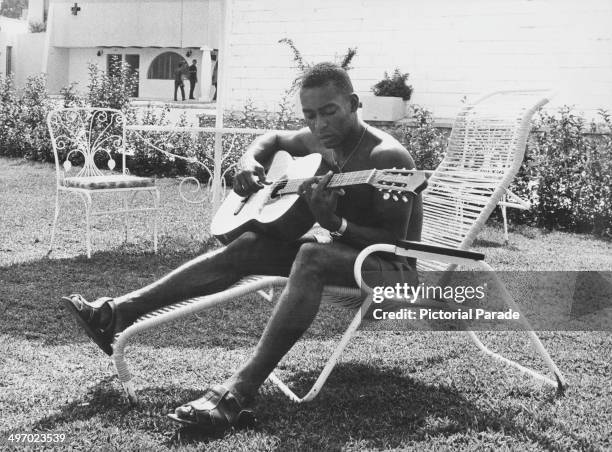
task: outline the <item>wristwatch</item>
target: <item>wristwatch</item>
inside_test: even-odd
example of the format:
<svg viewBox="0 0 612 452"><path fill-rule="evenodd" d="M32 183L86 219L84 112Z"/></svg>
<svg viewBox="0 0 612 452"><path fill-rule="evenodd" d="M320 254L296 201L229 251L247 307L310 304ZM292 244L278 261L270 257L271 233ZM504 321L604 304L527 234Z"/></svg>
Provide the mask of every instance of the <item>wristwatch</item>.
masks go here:
<svg viewBox="0 0 612 452"><path fill-rule="evenodd" d="M341 218L341 224L337 230L335 231L330 231L330 235L333 237L342 237L345 232L347 228L348 224L347 220L345 218Z"/></svg>

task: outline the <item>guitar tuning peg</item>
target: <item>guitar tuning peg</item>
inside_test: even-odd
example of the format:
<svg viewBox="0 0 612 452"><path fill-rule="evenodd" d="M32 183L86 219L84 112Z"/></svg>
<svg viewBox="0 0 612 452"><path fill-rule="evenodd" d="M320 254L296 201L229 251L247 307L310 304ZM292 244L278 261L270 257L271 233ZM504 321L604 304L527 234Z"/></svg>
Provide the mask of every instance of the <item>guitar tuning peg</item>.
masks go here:
<svg viewBox="0 0 612 452"><path fill-rule="evenodd" d="M398 201L399 200L398 196L394 194L393 196L392 194L392 197L394 201Z"/></svg>
<svg viewBox="0 0 612 452"><path fill-rule="evenodd" d="M405 203L409 202L408 201L408 198L405 196L401 196L402 201Z"/></svg>
<svg viewBox="0 0 612 452"><path fill-rule="evenodd" d="M386 200L388 200L390 198L390 194L388 193L384 193L383 195L383 199Z"/></svg>

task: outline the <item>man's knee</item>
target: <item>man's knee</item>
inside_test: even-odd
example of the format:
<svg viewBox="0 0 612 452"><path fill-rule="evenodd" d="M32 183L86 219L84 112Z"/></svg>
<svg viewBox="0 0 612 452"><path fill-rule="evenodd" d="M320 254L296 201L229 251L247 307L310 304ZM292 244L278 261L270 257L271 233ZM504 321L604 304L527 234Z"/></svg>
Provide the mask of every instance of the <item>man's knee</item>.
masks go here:
<svg viewBox="0 0 612 452"><path fill-rule="evenodd" d="M329 268L330 257L329 255L330 249L326 244L316 243L305 243L300 248L295 259L292 274L308 275L310 277L322 277L328 272L334 270Z"/></svg>
<svg viewBox="0 0 612 452"><path fill-rule="evenodd" d="M228 245L227 244L227 249L229 252L242 254L243 253L249 252L258 247L258 246L262 241L263 239L262 235L255 232L248 231L242 234Z"/></svg>

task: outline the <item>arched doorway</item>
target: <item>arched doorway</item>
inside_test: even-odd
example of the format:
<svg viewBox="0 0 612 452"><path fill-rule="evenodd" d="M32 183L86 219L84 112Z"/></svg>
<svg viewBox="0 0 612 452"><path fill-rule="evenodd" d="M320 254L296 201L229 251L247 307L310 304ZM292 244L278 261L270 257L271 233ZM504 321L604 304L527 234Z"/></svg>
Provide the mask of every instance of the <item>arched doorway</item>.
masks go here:
<svg viewBox="0 0 612 452"><path fill-rule="evenodd" d="M170 80L174 79L174 73L180 62L188 63L187 60L177 52L167 51L155 57L148 68L147 75L147 79L153 79Z"/></svg>

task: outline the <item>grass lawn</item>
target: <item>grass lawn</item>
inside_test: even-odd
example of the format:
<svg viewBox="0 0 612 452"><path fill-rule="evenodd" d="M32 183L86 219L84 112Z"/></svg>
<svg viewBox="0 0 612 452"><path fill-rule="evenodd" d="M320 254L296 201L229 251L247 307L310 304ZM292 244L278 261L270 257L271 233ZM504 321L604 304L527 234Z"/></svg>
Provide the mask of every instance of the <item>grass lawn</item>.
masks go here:
<svg viewBox="0 0 612 452"><path fill-rule="evenodd" d="M178 181L171 179L159 179L163 208L159 255L153 255L149 223L140 217L130 218L130 236L124 244L121 221L100 216L94 220L92 260L85 259L82 209L77 198L66 198L63 205L73 207L62 212L56 246L50 259L45 258L53 214L55 174L53 166L0 158L0 315L0 448L10 433L54 432L67 434L66 447L82 450L411 450L469 449L554 450L610 450L612 446L612 338L609 332L544 332L540 336L571 384L564 398L484 356L462 334L447 332L400 333L389 331L360 331L317 399L303 406L292 403L270 384L264 385L256 410L259 422L257 428L210 437L180 431L165 415L179 405L198 396L202 389L227 377L248 357L274 304L249 296L136 338L127 349L141 401L135 408L127 403L108 358L89 342L59 302L61 296L77 292L92 300L99 296L114 296L148 283L195 255L216 246L206 229L210 214L206 207L184 204L178 197ZM588 236L520 228L511 231L510 244L504 247L501 228L487 225L475 246L497 270L612 270L612 243ZM351 313L326 305L308 334L281 363L280 373L300 394L309 388ZM541 367L524 340L512 333L486 333L497 349L515 358L524 355L523 363Z"/></svg>

